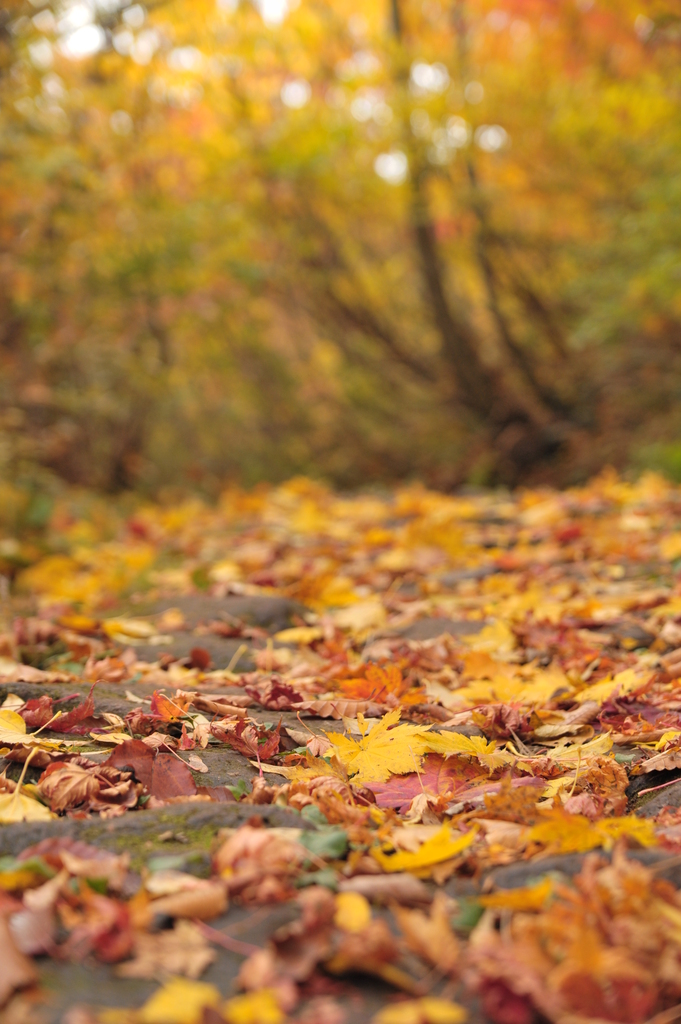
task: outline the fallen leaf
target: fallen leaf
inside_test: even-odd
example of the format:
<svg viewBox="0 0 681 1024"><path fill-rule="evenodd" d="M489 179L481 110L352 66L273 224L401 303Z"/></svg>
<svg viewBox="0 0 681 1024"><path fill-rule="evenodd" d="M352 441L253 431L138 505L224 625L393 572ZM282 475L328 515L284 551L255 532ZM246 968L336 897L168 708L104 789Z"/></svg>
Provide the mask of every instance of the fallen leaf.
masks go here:
<svg viewBox="0 0 681 1024"><path fill-rule="evenodd" d="M373 1016L371 1024L461 1024L468 1016L467 1011L459 1005L450 1001L433 997L424 997L417 1000L409 1000L385 1006Z"/></svg>
<svg viewBox="0 0 681 1024"><path fill-rule="evenodd" d="M545 812L545 818L530 828L527 834L527 840L541 845L552 852L559 853L584 852L602 846L606 849L610 849L618 839L625 837L645 847L656 845L654 823L648 819L643 819L630 816L592 821L582 815L565 813L561 808Z"/></svg>
<svg viewBox="0 0 681 1024"><path fill-rule="evenodd" d="M250 992L243 995L234 997L223 1004L222 1013L228 1024L282 1024L285 1018L275 991L267 988L254 992Z"/></svg>
<svg viewBox="0 0 681 1024"><path fill-rule="evenodd" d="M488 771L480 766L477 760L473 764L469 759L451 757L447 758L438 754L426 754L420 771L404 775L394 775L380 783L372 782L370 786L379 807L396 807L400 812L404 812L415 797L422 793L451 799L461 790L465 790L469 784L489 778Z"/></svg>
<svg viewBox="0 0 681 1024"><path fill-rule="evenodd" d="M209 920L226 912L228 904L228 899L225 885L219 880L214 881L202 880L203 884L193 888L163 896L153 900L148 909L151 913L164 915L175 918L186 918L202 920Z"/></svg>
<svg viewBox="0 0 681 1024"><path fill-rule="evenodd" d="M5 1006L12 994L20 989L33 984L38 980L38 973L34 964L31 960L17 949L11 933L7 918L4 914L0 914L0 963L3 967L0 971L0 1009Z"/></svg>
<svg viewBox="0 0 681 1024"><path fill-rule="evenodd" d="M278 752L280 739L280 722L274 730L253 723L242 720L235 722L224 720L211 723L211 732L214 736L248 757L255 757L265 760Z"/></svg>
<svg viewBox="0 0 681 1024"><path fill-rule="evenodd" d="M222 1001L219 991L212 985L188 979L172 977L146 1001L137 1013L136 1018L138 1024L200 1024L204 1008L209 1007L219 1008Z"/></svg>
<svg viewBox="0 0 681 1024"><path fill-rule="evenodd" d="M100 785L94 774L77 765L69 765L57 763L49 767L42 776L39 786L40 793L50 805L53 811L63 811L68 807L74 807L88 802L98 794Z"/></svg>
<svg viewBox="0 0 681 1024"><path fill-rule="evenodd" d="M431 903L431 895L429 889L418 879L411 874L404 872L387 876L380 874L356 875L348 879L342 879L338 885L339 892L355 892L364 896L369 900L380 903L388 903L393 901L407 905L419 905Z"/></svg>
<svg viewBox="0 0 681 1024"><path fill-rule="evenodd" d="M489 894L479 896L478 901L481 906L494 909L526 912L531 911L539 911L545 907L555 888L552 878L545 878L534 885L515 889L499 891Z"/></svg>
<svg viewBox="0 0 681 1024"><path fill-rule="evenodd" d="M207 773L209 771L208 767L202 759L197 755L190 752L187 756L187 763L191 770L199 772L203 774Z"/></svg>
<svg viewBox="0 0 681 1024"><path fill-rule="evenodd" d="M125 771L131 771L152 796L162 800L180 796L191 796L196 794L196 784L187 765L180 759L172 754L156 752L140 740L130 740L116 746L104 764Z"/></svg>
<svg viewBox="0 0 681 1024"><path fill-rule="evenodd" d="M358 716L358 725L362 735L359 742L352 738L330 732L326 734L337 755L355 784L363 785L385 781L392 774L408 773L420 767L422 754L428 749L428 738L423 727L408 725L396 726L402 711L397 708L384 716L370 731L366 730L363 716Z"/></svg>
<svg viewBox="0 0 681 1024"><path fill-rule="evenodd" d="M366 717L380 717L382 713L381 706L371 701L361 700L352 700L340 698L329 698L303 701L292 705L292 709L298 711L311 711L318 717L339 720L347 718L355 718L362 713Z"/></svg>
<svg viewBox="0 0 681 1024"><path fill-rule="evenodd" d="M459 969L461 954L459 941L454 934L450 924L451 913L450 900L441 892L437 892L428 915L420 910L412 910L396 905L392 910L408 948L423 959L430 967L436 968L444 974L454 975Z"/></svg>
<svg viewBox="0 0 681 1024"><path fill-rule="evenodd" d="M436 835L422 843L416 852L400 851L389 855L377 847L371 848L371 853L385 872L409 871L421 876L427 876L433 866L456 856L468 848L476 840L477 832L475 828L463 834L456 833L445 823Z"/></svg>
<svg viewBox="0 0 681 1024"><path fill-rule="evenodd" d="M365 929L371 920L371 908L366 898L356 891L340 892L336 897L336 908L334 916L334 923L344 931L353 932L360 932Z"/></svg>
<svg viewBox="0 0 681 1024"><path fill-rule="evenodd" d="M180 975L196 980L215 959L216 955L197 926L186 920L178 920L172 930L153 933L138 932L135 939L134 958L117 966L115 975L126 978L154 979L168 975Z"/></svg>
<svg viewBox="0 0 681 1024"><path fill-rule="evenodd" d="M274 639L282 643L299 644L297 645L306 646L323 637L323 632L319 627L311 626L299 626L281 630L274 634Z"/></svg>
<svg viewBox="0 0 681 1024"><path fill-rule="evenodd" d="M25 821L44 821L51 820L53 816L48 808L38 801L28 796L18 788L12 794L0 794L0 823L7 824Z"/></svg>
<svg viewBox="0 0 681 1024"><path fill-rule="evenodd" d="M488 741L485 737L477 736L470 737L452 732L443 731L438 733L434 732L429 733L427 739L429 751L447 756L454 754L475 757L483 765L491 771L506 764L513 763L516 759L506 752L496 750L496 741Z"/></svg>

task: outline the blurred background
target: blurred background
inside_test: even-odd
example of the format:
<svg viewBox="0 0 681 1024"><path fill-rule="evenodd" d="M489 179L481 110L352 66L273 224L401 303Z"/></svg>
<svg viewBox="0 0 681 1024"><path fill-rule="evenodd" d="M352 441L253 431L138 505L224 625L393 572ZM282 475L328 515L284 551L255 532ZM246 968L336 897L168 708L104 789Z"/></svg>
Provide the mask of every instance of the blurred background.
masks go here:
<svg viewBox="0 0 681 1024"><path fill-rule="evenodd" d="M69 484L102 492L217 494L226 482L250 485L306 473L341 488L419 478L430 486L573 484L609 464L621 469L656 468L681 479L681 7L662 0L234 0L4 0L0 16L0 452L3 512L39 526L55 489Z"/></svg>

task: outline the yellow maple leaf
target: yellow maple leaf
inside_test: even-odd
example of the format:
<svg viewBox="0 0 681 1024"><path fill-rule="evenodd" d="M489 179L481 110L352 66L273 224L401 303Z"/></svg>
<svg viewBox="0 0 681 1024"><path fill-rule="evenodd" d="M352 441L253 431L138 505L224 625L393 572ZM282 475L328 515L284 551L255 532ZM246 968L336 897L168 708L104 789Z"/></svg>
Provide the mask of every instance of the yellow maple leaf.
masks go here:
<svg viewBox="0 0 681 1024"><path fill-rule="evenodd" d="M627 836L643 846L651 846L656 844L654 825L650 820L627 816L592 821L583 815L566 813L561 809L547 811L544 819L530 828L526 835L527 841L539 843L557 853L586 852L597 847L612 848L617 839Z"/></svg>
<svg viewBox="0 0 681 1024"><path fill-rule="evenodd" d="M480 763L487 767L490 771L505 764L516 761L513 756L505 752L497 751L495 741L489 741L481 736L470 737L454 732L441 732L439 733L430 733L427 739L429 752L440 753L447 757L456 754L476 757Z"/></svg>
<svg viewBox="0 0 681 1024"><path fill-rule="evenodd" d="M474 651L492 654L507 654L514 650L517 643L516 638L507 624L500 619L496 619L493 623L483 626L479 633L462 637L463 641Z"/></svg>
<svg viewBox="0 0 681 1024"><path fill-rule="evenodd" d="M612 740L609 733L604 733L584 742L579 742L578 738L571 737L562 739L541 753L541 755L561 764L575 764L584 763L588 758L602 756L608 754L612 748Z"/></svg>
<svg viewBox="0 0 681 1024"><path fill-rule="evenodd" d="M457 855L470 846L476 838L477 830L474 826L468 833L455 833L448 824L444 824L436 834L422 844L416 852L402 851L390 855L375 847L370 851L385 872L407 871L419 875L428 875L432 867Z"/></svg>
<svg viewBox="0 0 681 1024"><path fill-rule="evenodd" d="M467 1019L467 1011L461 1006L448 1000L432 997L425 997L415 1000L406 1000L402 1002L385 1006L372 1018L371 1024L460 1024Z"/></svg>
<svg viewBox="0 0 681 1024"><path fill-rule="evenodd" d="M223 1015L229 1024L279 1024L286 1018L272 989L265 988L232 998L223 1005Z"/></svg>
<svg viewBox="0 0 681 1024"><path fill-rule="evenodd" d="M478 902L486 908L503 909L514 911L537 911L543 909L554 889L554 881L550 878L545 878L534 885L496 892L478 897Z"/></svg>
<svg viewBox="0 0 681 1024"><path fill-rule="evenodd" d="M323 638L323 632L319 627L313 626L298 626L281 630L274 635L274 639L282 643L297 644L303 646L309 645L312 642Z"/></svg>
<svg viewBox="0 0 681 1024"><path fill-rule="evenodd" d="M347 781L347 774L336 756L332 756L330 760L320 757L316 757L307 750L305 756L307 762L303 765L288 766L280 765L262 765L262 769L265 774L271 774L283 776L291 781L299 781L326 776L338 778L345 782ZM250 761L254 767L258 768L257 761Z"/></svg>
<svg viewBox="0 0 681 1024"><path fill-rule="evenodd" d="M25 821L40 821L51 820L54 816L47 807L17 789L13 794L0 794L0 824L7 824Z"/></svg>
<svg viewBox="0 0 681 1024"><path fill-rule="evenodd" d="M371 908L367 899L359 893L350 891L340 893L335 897L336 907L334 918L334 923L342 930L352 933L359 933L365 930L371 920Z"/></svg>
<svg viewBox="0 0 681 1024"><path fill-rule="evenodd" d="M0 742L5 743L15 743L25 738L26 730L26 725L24 719L16 712L8 708L0 708Z"/></svg>
<svg viewBox="0 0 681 1024"><path fill-rule="evenodd" d="M64 741L54 740L46 740L38 734L27 734L24 719L13 710L2 707L0 711L0 744L10 746L15 745L41 747L45 749L58 749L64 746Z"/></svg>
<svg viewBox="0 0 681 1024"><path fill-rule="evenodd" d="M626 695L645 685L651 677L651 673L644 675L638 674L632 667L617 674L613 677L594 684L582 690L573 696L574 700L580 703L591 700L597 701L600 705L607 700L616 692L620 696Z"/></svg>
<svg viewBox="0 0 681 1024"><path fill-rule="evenodd" d="M153 994L136 1014L136 1020L141 1024L198 1024L202 1020L204 1007L218 1007L222 1000L220 993L213 985L178 977L172 977L159 989Z"/></svg>
<svg viewBox="0 0 681 1024"><path fill-rule="evenodd" d="M364 716L360 714L357 720L362 735L360 741L332 732L325 733L335 750L336 754L355 784L367 784L386 781L391 774L405 774L418 770L423 755L429 748L428 726L404 725L391 729L399 721L401 710L397 708L385 715L370 731L366 730Z"/></svg>

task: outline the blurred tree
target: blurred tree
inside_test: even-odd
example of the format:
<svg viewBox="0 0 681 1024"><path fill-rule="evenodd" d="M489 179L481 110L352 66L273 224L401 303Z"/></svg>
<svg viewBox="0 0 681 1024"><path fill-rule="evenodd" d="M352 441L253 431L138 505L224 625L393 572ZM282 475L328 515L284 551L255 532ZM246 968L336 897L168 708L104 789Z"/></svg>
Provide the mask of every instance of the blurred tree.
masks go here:
<svg viewBox="0 0 681 1024"><path fill-rule="evenodd" d="M47 467L69 481L110 490L188 484L213 489L230 474L247 482L315 471L344 484L416 474L444 487L466 480L576 479L608 460L621 463L675 441L681 376L678 203L680 11L670 2L539 0L304 0L297 6L284 0L162 0L144 5L111 0L10 0L0 13L0 420L6 477Z"/></svg>

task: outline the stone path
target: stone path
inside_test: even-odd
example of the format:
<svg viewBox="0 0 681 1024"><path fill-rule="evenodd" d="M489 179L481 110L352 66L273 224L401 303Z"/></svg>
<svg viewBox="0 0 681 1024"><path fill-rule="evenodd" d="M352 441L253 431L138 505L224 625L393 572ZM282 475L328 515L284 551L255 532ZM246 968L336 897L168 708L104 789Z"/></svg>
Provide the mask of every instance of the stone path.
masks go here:
<svg viewBox="0 0 681 1024"><path fill-rule="evenodd" d="M63 818L43 823L26 823L0 827L0 856L14 855L32 844L53 836L71 836L116 852L129 850L133 869L139 873L151 859L201 876L209 873L210 851L219 829L234 828L256 816L267 826L314 827L294 811L274 806L182 803L155 810L136 811L112 820ZM175 599L171 606L181 611L189 628L161 646L141 644L134 649L139 660L155 661L163 654L186 659L197 645L208 652L216 669L231 664L244 641L248 649L241 656L239 669L252 668L254 653L266 647L267 637L301 621L306 609L282 598L251 598L231 597L219 600L201 596ZM39 964L46 1002L36 1008L37 1019L45 1024L79 1024L71 1009L77 1004L138 1007L157 987L157 983L117 979L115 969L90 960L77 964L45 958ZM211 922L211 926L240 941L262 946L276 927L290 920L294 910L290 904L255 909L232 907L225 916ZM390 996L390 990L379 981L354 976L337 986L351 1021L366 1022ZM223 746L200 752L209 772L195 775L198 785L235 785L258 774L242 756ZM497 886L508 889L527 884L547 871L572 875L579 870L583 858L575 854L497 869L492 873ZM217 946L217 959L201 979L216 985L226 997L231 994L242 957ZM642 799L635 790L644 786L640 779L631 789L631 809L644 816L657 813L662 805L681 806L681 780ZM422 619L402 634L412 639L430 639L445 632L464 633L480 625L431 618ZM133 705L122 697L127 686L100 682L95 689L96 711L125 715ZM225 623L237 618L263 630L265 635L248 641L205 634L205 623L222 619ZM0 704L9 691L27 700L47 693L58 698L64 694L63 684L0 683ZM638 856L647 863L660 862L660 873L681 885L681 864L658 852L643 852ZM277 721L300 728L295 714L251 709L248 713L260 721ZM446 886L447 893L459 897L475 893L483 882L454 878ZM344 728L342 722L309 718L305 724L314 731ZM91 686L67 684L73 700L63 708L74 706L88 693ZM161 603L134 612L161 616L170 605ZM156 686L138 682L133 691L141 697L149 696ZM458 992L456 997L467 1003L474 1021L480 1018L474 1003ZM645 775L645 788L655 787L656 779ZM10 765L9 774L16 779L20 766ZM673 775L666 771L660 781L669 782ZM100 759L108 757L108 750L101 751ZM220 692L230 694L229 686Z"/></svg>

